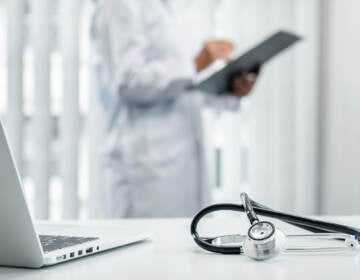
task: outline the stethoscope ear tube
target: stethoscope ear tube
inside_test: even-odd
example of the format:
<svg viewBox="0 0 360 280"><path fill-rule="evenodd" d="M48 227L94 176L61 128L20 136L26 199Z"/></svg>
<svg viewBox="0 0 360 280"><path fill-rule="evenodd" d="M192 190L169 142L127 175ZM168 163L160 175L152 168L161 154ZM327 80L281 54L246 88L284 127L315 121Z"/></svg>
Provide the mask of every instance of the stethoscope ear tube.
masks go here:
<svg viewBox="0 0 360 280"><path fill-rule="evenodd" d="M216 204L207 207L198 212L194 217L191 223L191 234L196 244L200 247L208 251L216 253L227 254L243 254L243 250L242 246L225 246L210 244L214 238L208 238L200 237L197 231L197 227L201 219L205 216L211 213L219 211L228 210L233 211L244 212L244 208L243 205L231 204Z"/></svg>
<svg viewBox="0 0 360 280"><path fill-rule="evenodd" d="M257 212L259 214L268 217L278 219L282 221L293 225L297 227L309 230L309 231L319 233L319 232L330 233L334 232L347 234L352 235L359 241L360 239L360 229L340 224L323 221L315 219L312 219L304 217L280 212L272 210L268 208L265 208L253 206L253 207Z"/></svg>
<svg viewBox="0 0 360 280"><path fill-rule="evenodd" d="M317 233L342 233L352 235L359 241L360 239L360 230L356 228L339 224L317 220L275 211L254 201L251 201L252 206L254 211L259 215L277 219L303 229ZM226 203L222 204L214 204L203 209L195 215L191 223L191 234L196 244L206 250L217 253L228 254L243 254L243 249L241 245L237 246L224 246L213 244L211 243L216 238L208 238L200 237L197 231L198 224L203 217L211 213L222 211L231 211L244 212L244 206L240 204L229 204Z"/></svg>

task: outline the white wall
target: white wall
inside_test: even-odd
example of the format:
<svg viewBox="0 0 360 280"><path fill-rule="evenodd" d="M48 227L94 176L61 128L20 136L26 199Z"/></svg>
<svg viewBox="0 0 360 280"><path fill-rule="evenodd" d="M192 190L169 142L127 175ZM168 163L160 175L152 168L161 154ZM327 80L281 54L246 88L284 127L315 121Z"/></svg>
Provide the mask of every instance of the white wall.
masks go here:
<svg viewBox="0 0 360 280"><path fill-rule="evenodd" d="M360 1L356 0L332 0L323 2L323 46L322 69L322 95L321 99L322 109L322 138L320 143L321 147L322 177L321 175L322 212L329 214L360 214L360 208L360 50L360 37L359 33L360 19L359 15Z"/></svg>

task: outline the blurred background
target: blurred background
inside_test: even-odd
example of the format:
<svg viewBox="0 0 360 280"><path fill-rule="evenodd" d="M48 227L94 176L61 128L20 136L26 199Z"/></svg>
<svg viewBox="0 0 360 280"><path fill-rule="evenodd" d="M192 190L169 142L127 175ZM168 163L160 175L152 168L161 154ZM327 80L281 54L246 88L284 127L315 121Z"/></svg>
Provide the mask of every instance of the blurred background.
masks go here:
<svg viewBox="0 0 360 280"><path fill-rule="evenodd" d="M218 112L208 109L203 111L207 164L210 175L211 198L213 202L226 201L239 201L239 192L248 191L253 198L276 209L304 214L360 214L360 80L358 76L360 64L360 36L358 32L360 2L355 0L198 0L203 12L213 15L211 30L214 37L227 37L235 42L240 53L279 29L290 30L304 37L302 42L264 66L258 82L251 96L242 102L239 112ZM97 2L87 0L0 0L0 116L6 126L32 213L36 218L57 220L67 218L98 218L103 216L101 160L105 125L105 120L96 91L93 65L95 58L90 33L91 19Z"/></svg>

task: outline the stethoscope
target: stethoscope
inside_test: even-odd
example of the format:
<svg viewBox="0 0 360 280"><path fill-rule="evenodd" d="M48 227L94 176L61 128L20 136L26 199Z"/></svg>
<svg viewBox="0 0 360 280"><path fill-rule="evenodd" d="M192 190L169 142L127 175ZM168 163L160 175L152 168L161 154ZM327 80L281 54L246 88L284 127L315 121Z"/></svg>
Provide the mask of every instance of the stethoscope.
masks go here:
<svg viewBox="0 0 360 280"><path fill-rule="evenodd" d="M264 260L272 258L284 252L340 252L344 250L354 250L359 248L360 233L360 229L344 225L307 218L275 211L265 206L250 199L246 193L240 193L242 204L217 204L206 207L196 214L191 223L191 233L196 244L208 251L224 254L243 254L255 260ZM237 234L212 237L201 237L197 231L198 224L203 217L211 213L225 210L245 212L251 224L246 235ZM287 239L296 237L322 239L328 239L340 241L342 246L328 246L324 247L314 246L307 246L287 247ZM308 234L286 235L270 221L261 221L257 216L257 214L268 217L278 219L282 221L311 232Z"/></svg>

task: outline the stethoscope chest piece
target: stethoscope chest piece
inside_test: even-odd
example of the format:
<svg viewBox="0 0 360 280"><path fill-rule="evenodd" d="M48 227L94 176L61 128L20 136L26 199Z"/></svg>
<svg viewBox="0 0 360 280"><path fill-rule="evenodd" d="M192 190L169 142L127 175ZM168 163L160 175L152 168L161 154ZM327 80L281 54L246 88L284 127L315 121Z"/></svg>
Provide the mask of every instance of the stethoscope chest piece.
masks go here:
<svg viewBox="0 0 360 280"><path fill-rule="evenodd" d="M251 225L248 231L248 235L244 243L243 247L245 255L252 259L257 260L264 260L272 258L282 253L285 249L286 241L286 237L284 233L279 229L274 226L271 222L265 221L260 221Z"/></svg>

